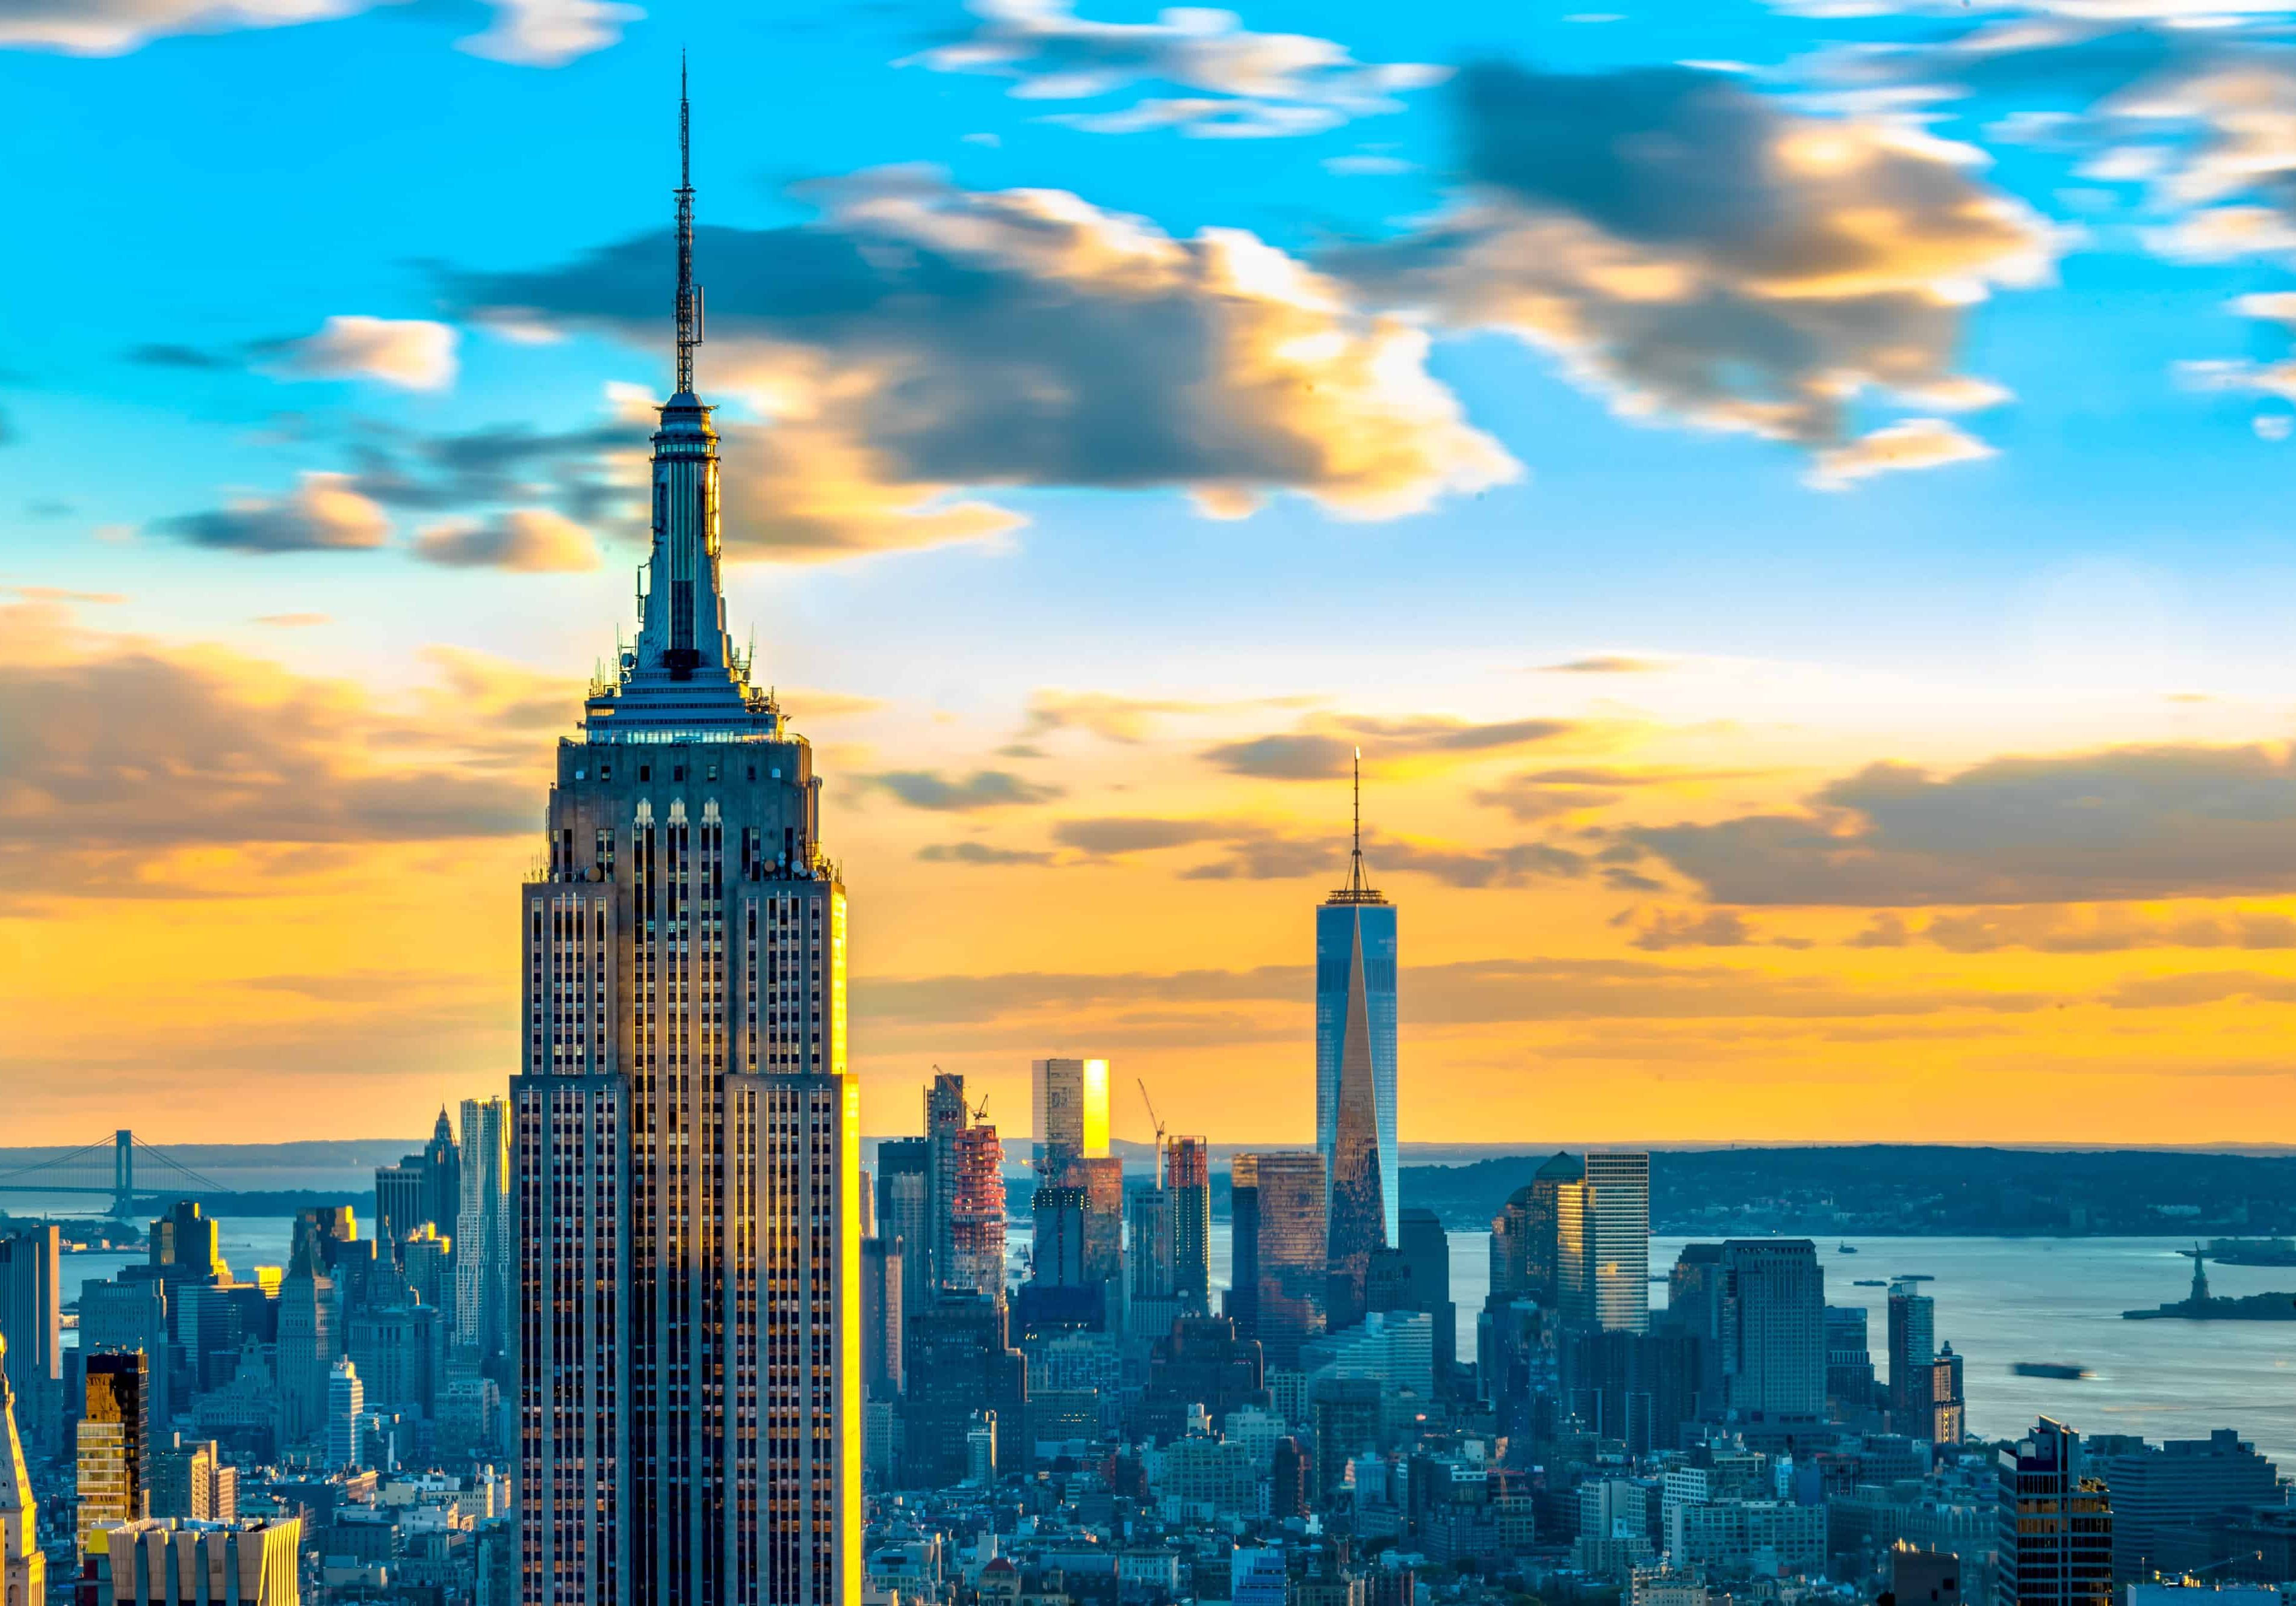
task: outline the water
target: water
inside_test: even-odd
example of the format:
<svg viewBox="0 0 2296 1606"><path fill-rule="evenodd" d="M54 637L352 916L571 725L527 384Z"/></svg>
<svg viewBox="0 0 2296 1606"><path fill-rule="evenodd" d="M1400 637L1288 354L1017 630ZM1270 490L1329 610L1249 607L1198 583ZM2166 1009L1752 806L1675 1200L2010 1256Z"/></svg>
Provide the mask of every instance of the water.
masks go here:
<svg viewBox="0 0 2296 1606"><path fill-rule="evenodd" d="M1854 1287L1855 1281L1923 1273L1936 1279L1923 1287L1936 1300L1937 1335L1964 1356L1970 1430L1988 1438L2019 1436L2045 1413L2086 1432L2136 1433L2152 1438L2203 1437L2214 1428L2234 1427L2285 1470L2296 1473L2296 1323L2124 1322L2119 1313L2183 1298L2192 1272L2175 1239L2148 1237L2062 1239L1917 1238L1864 1240L1857 1256L1839 1255L1831 1241L1820 1244L1830 1304L1866 1306L1878 1368L1886 1347L1886 1289ZM1473 1359L1475 1320L1488 1288L1488 1233L1451 1233L1451 1288L1459 1309L1460 1359ZM258 1265L284 1265L292 1237L290 1219L224 1217L217 1221L224 1256L242 1277ZM2231 1296L2296 1288L2296 1268L2210 1266L2212 1290ZM63 1298L72 1301L86 1279L110 1276L139 1256L96 1252L63 1258ZM2018 1361L2064 1362L2089 1368L2095 1376L2077 1381L2013 1376L2008 1369ZM1231 1224L1215 1220L1210 1250L1214 1288L1226 1288L1232 1266ZM1688 1238L1659 1235L1651 1241L1651 1267L1662 1275ZM1029 1233L1015 1223L1009 1240L1016 1276L1024 1264ZM1652 1308L1664 1306L1663 1285L1652 1287Z"/></svg>
<svg viewBox="0 0 2296 1606"><path fill-rule="evenodd" d="M2045 1413L2086 1433L2137 1433L2150 1438L2204 1438L2211 1430L2232 1427L2288 1472L2296 1473L2296 1323L2124 1321L2119 1313L2182 1299L2188 1291L2192 1266L2175 1239L2144 1237L2069 1239L1914 1238L1866 1240L1856 1255L1840 1255L1833 1240L1820 1244L1829 1304L1866 1306L1877 1370L1886 1372L1886 1289L1854 1287L1856 1281L1922 1273L1931 1276L1938 1338L1964 1356L1968 1429L1985 1438L2017 1438ZM1474 1359L1475 1318L1488 1291L1488 1233L1451 1233L1451 1291L1457 1307L1460 1359ZM2211 1291L2229 1295L2296 1289L2296 1269L2210 1266ZM2088 1368L2094 1375L2079 1381L2013 1376L2009 1368L2020 1361L2063 1362ZM1214 1221L1210 1250L1213 1285L1228 1286L1232 1250L1230 1223ZM1652 1272L1663 1275L1689 1238L1652 1236ZM1664 1308L1665 1289L1652 1285L1652 1308Z"/></svg>

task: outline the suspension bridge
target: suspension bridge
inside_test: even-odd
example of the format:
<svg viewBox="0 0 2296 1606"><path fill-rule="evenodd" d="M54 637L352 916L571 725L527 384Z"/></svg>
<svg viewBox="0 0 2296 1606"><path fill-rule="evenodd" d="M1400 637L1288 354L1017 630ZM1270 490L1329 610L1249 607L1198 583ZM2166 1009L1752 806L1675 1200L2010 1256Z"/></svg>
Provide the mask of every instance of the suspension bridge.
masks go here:
<svg viewBox="0 0 2296 1606"><path fill-rule="evenodd" d="M228 1190L155 1146L137 1141L130 1130L120 1129L105 1139L0 1172L0 1194L108 1195L107 1215L115 1219L129 1220L155 1202L150 1192L139 1192L138 1168L143 1173L141 1187L147 1190L224 1192Z"/></svg>

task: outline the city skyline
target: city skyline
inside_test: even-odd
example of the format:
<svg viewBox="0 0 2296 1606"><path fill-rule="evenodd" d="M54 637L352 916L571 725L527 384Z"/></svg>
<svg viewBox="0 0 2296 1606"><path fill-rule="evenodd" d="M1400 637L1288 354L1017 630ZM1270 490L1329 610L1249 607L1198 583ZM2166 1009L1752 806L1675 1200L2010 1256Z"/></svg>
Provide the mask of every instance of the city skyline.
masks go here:
<svg viewBox="0 0 2296 1606"><path fill-rule="evenodd" d="M1123 1077L1145 1077L1176 1129L1268 1145L1312 1139L1313 981L1297 924L1343 850L1346 754L1364 749L1371 861L1413 922L1398 1027L1401 1141L1530 1140L2228 1142L2296 1110L2278 1046L2296 973L2296 792L2279 480L2288 456L2286 152L2243 121L2232 85L2296 81L2273 19L2250 7L2208 30L2139 3L2030 37L1993 31L2016 8L1655 3L1631 20L1255 4L1198 41L1147 10L1057 4L732 20L685 4L619 8L342 4L254 12L93 3L0 20L0 90L25 110L25 215L48 218L0 268L17 319L0 373L0 713L11 734L4 986L27 1028L0 1053L20 1143L83 1143L170 1071L231 1081L254 1112L184 1111L165 1141L418 1132L441 1102L494 1093L517 1055L516 931L468 914L468 892L529 869L548 743L633 624L649 414L673 382L658 339L668 81L681 38L695 46L714 211L699 241L723 386L731 638L819 749L840 846L890 920L854 934L851 1053L872 1133L900 1132L927 1065L961 1074L1016 1127L1032 1059L1086 1053L1117 1066L1116 1137L1149 1135ZM1552 283L1501 271L1530 240L1561 265ZM1692 283L1719 310L1677 321Z"/></svg>

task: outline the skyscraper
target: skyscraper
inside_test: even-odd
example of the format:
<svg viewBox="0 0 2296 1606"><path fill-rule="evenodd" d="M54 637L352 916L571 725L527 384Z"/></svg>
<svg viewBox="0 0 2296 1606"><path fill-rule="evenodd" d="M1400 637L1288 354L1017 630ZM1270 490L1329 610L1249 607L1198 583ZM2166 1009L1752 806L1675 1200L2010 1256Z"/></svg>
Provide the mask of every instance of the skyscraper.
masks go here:
<svg viewBox="0 0 2296 1606"><path fill-rule="evenodd" d="M2104 1483L2084 1473L2079 1435L2044 1416L2028 1438L1997 1451L1999 1498L1994 1577L1996 1606L2106 1606L2112 1597L2112 1510Z"/></svg>
<svg viewBox="0 0 2296 1606"><path fill-rule="evenodd" d="M0 1606L46 1606L45 1559L38 1545L37 1510L14 1410L14 1394L10 1382L6 1337L0 1333Z"/></svg>
<svg viewBox="0 0 2296 1606"><path fill-rule="evenodd" d="M1557 1186L1557 1265L1561 1311L1567 1324L1613 1331L1644 1332L1648 1325L1649 1159L1645 1152L1589 1152L1583 1160L1584 1181Z"/></svg>
<svg viewBox="0 0 2296 1606"><path fill-rule="evenodd" d="M1361 847L1358 760L1356 823L1348 884L1333 891L1316 912L1316 1146L1325 1170L1330 1324L1341 1328L1361 1320L1371 1251L1375 1246L1397 1247L1399 1233L1399 1190L1396 1123L1398 912L1366 880Z"/></svg>
<svg viewBox="0 0 2296 1606"><path fill-rule="evenodd" d="M861 1427L858 1296L858 1094L846 1062L846 898L838 866L824 853L813 754L727 636L721 590L719 438L693 381L701 308L693 272L693 190L682 173L677 198L676 381L652 440L651 537L637 634L586 700L583 730L558 746L545 856L521 898L524 1045L514 1096L521 1288L521 1569L529 1606L641 1600L653 1606L826 1606L858 1598Z"/></svg>
<svg viewBox="0 0 2296 1606"><path fill-rule="evenodd" d="M1559 1189L1584 1182L1584 1163L1565 1152L1559 1152L1539 1167L1531 1182L1513 1192L1492 1222L1490 1243L1490 1295L1502 1298L1529 1297L1548 1308L1555 1307L1559 1295L1557 1223Z"/></svg>
<svg viewBox="0 0 2296 1606"><path fill-rule="evenodd" d="M86 1358L85 1411L78 1428L76 1475L78 1495L77 1530L79 1552L85 1557L90 1536L97 1528L131 1520L145 1515L145 1479L150 1453L146 1356L140 1351L93 1354Z"/></svg>
<svg viewBox="0 0 2296 1606"><path fill-rule="evenodd" d="M950 1237L960 1167L956 1156L957 1137L970 1125L972 1115L962 1076L936 1070L923 1099L924 1141L927 1151L927 1222L931 1238L926 1247L927 1286L935 1291L951 1281L949 1266L951 1253Z"/></svg>
<svg viewBox="0 0 2296 1606"><path fill-rule="evenodd" d="M1934 1300L1920 1291L1923 1279L1902 1277L1891 1282L1887 1297L1888 1393L1893 1430L1926 1436L1931 1419L1929 1397L1932 1387L1931 1369L1936 1356Z"/></svg>
<svg viewBox="0 0 2296 1606"><path fill-rule="evenodd" d="M316 1236L305 1235L296 1247L282 1283L277 1309L276 1369L283 1401L283 1434L289 1443L299 1443L323 1433L328 1376L340 1350L334 1282L325 1271Z"/></svg>
<svg viewBox="0 0 2296 1606"><path fill-rule="evenodd" d="M359 1466L363 1450L363 1426L365 1403L364 1386L352 1362L347 1356L333 1363L329 1378L324 1439L327 1465L337 1469Z"/></svg>
<svg viewBox="0 0 2296 1606"><path fill-rule="evenodd" d="M1209 1255L1210 1236L1210 1144L1200 1135L1171 1138L1167 1144L1165 1188L1168 1195L1171 1258L1170 1291L1179 1300L1184 1313L1210 1315Z"/></svg>
<svg viewBox="0 0 2296 1606"><path fill-rule="evenodd" d="M1746 1416L1822 1418L1825 1408L1826 1348L1823 1269L1811 1240L1730 1240L1722 1246L1725 1299L1723 1348L1726 1399L1730 1408Z"/></svg>
<svg viewBox="0 0 2296 1606"><path fill-rule="evenodd" d="M1048 1058L1031 1061L1031 1081L1035 1161L1041 1170L1071 1159L1108 1156L1109 1149L1109 1064L1106 1060Z"/></svg>
<svg viewBox="0 0 2296 1606"><path fill-rule="evenodd" d="M459 1107L462 1135L457 1169L458 1199L454 1212L455 1327L459 1342L475 1348L482 1363L499 1363L508 1359L514 1324L516 1266L511 1146L513 1122L507 1099L463 1100ZM507 1383L508 1377L498 1364L496 1381ZM615 1095L599 1092L611 1106Z"/></svg>
<svg viewBox="0 0 2296 1606"><path fill-rule="evenodd" d="M442 1104L435 1123L433 1134L422 1152L425 1179L425 1218L437 1227L441 1236L454 1238L457 1235L460 1202L460 1152L446 1107Z"/></svg>
<svg viewBox="0 0 2296 1606"><path fill-rule="evenodd" d="M21 1428L43 1450L53 1450L62 1415L62 1370L60 1228L49 1225L0 1237L0 1336L10 1346L0 1364L24 1413Z"/></svg>
<svg viewBox="0 0 2296 1606"><path fill-rule="evenodd" d="M1002 1172L1002 1146L995 1127L977 1123L948 1135L939 1180L944 1185L944 1217L935 1224L945 1245L939 1273L940 1288L968 1291L1001 1299L1005 1287L1006 1199Z"/></svg>
<svg viewBox="0 0 2296 1606"><path fill-rule="evenodd" d="M887 1139L878 1144L876 1177L878 1232L882 1239L898 1241L901 1261L903 1311L921 1309L930 1299L931 1289L930 1259L931 1248L929 1144L924 1138Z"/></svg>
<svg viewBox="0 0 2296 1606"><path fill-rule="evenodd" d="M1326 1331L1325 1299L1330 1284L1326 1260L1327 1230L1323 1212L1325 1192L1322 1157L1315 1152L1287 1151L1235 1155L1231 1162L1232 1187L1236 1201L1235 1277L1251 1279L1248 1316L1230 1310L1261 1345L1268 1367L1298 1368L1301 1343Z"/></svg>

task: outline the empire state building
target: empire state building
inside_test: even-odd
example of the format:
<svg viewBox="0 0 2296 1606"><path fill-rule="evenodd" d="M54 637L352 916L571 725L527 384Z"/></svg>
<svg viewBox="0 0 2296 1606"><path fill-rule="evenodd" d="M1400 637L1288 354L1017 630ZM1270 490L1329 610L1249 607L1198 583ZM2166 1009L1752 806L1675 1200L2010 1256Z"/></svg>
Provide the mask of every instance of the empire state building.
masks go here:
<svg viewBox="0 0 2296 1606"><path fill-rule="evenodd" d="M701 307L692 273L693 207L682 94L676 275L676 385L652 438L651 556L641 573L639 633L586 700L580 733L560 742L549 800L547 864L522 892L523 1047L512 1089L520 1291L521 1575L527 1606L845 1604L859 1598L858 1090L846 1066L846 899L836 865L824 854L812 753L728 642L720 584L720 467L710 410L693 388Z"/></svg>

